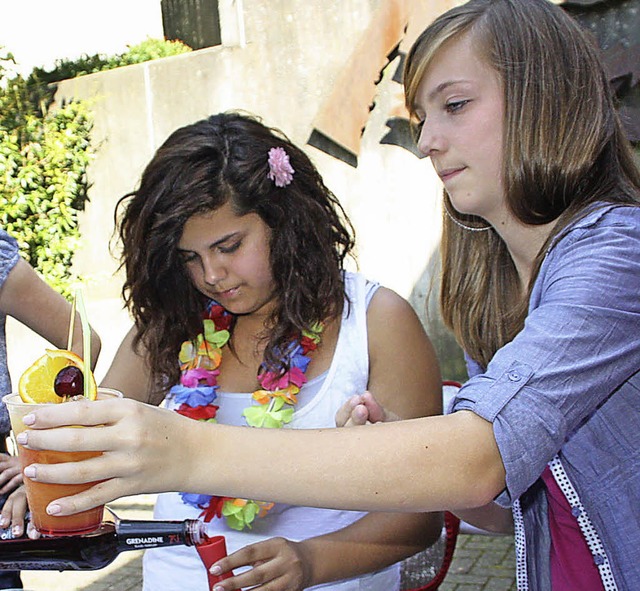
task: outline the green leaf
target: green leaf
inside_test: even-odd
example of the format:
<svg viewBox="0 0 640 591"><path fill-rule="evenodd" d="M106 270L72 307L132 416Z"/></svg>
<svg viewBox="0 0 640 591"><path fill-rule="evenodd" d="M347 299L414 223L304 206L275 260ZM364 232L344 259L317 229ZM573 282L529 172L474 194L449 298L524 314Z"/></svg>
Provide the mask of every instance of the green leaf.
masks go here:
<svg viewBox="0 0 640 591"><path fill-rule="evenodd" d="M204 329L204 337L206 341L215 346L221 348L229 341L230 333L226 330L215 330L215 323L210 319L205 319L203 323Z"/></svg>

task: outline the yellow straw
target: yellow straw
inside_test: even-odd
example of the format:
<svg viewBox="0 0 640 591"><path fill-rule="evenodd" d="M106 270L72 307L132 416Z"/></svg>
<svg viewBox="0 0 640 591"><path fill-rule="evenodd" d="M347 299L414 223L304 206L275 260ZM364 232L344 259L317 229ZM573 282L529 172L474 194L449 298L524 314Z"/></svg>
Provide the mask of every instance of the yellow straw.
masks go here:
<svg viewBox="0 0 640 591"><path fill-rule="evenodd" d="M83 355L84 397L88 399L90 394L89 385L90 376L91 369L90 365L91 361L91 332L84 303L82 293L79 288L76 293L77 306L81 321L83 349Z"/></svg>
<svg viewBox="0 0 640 591"><path fill-rule="evenodd" d="M73 338L75 318L76 312L76 299L75 295L72 304L68 334L67 350L71 350L73 342Z"/></svg>

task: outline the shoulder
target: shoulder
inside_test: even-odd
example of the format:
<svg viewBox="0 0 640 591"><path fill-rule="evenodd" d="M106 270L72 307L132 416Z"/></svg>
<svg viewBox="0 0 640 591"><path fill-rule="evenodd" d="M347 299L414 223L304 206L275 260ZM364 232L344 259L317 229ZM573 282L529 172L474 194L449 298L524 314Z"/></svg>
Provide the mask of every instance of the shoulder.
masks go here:
<svg viewBox="0 0 640 591"><path fill-rule="evenodd" d="M2 285L11 271L19 260L18 246L17 241L6 232L0 228L0 285Z"/></svg>
<svg viewBox="0 0 640 591"><path fill-rule="evenodd" d="M345 292L348 298L352 303L358 301L366 301L366 321L369 340L382 340L386 341L398 334L404 334L408 330L420 334L426 334L418 315L407 300L391 289L381 285L376 281L369 280L363 274L349 272L345 274Z"/></svg>
<svg viewBox="0 0 640 591"><path fill-rule="evenodd" d="M588 306L592 309L630 309L636 307L637 295L640 285L640 207L607 205L596 209L581 218L564 230L550 249L541 267L532 292L532 303L544 301L557 304L570 304Z"/></svg>
<svg viewBox="0 0 640 591"><path fill-rule="evenodd" d="M569 224L558 236L550 250L558 247L567 246L581 239L587 239L596 234L601 236L614 235L621 236L625 235L634 240L640 239L640 205L604 204L599 204Z"/></svg>
<svg viewBox="0 0 640 591"><path fill-rule="evenodd" d="M368 316L372 317L377 316L387 317L391 315L395 315L399 314L404 315L415 316L415 312L409 303L402 297L394 291L381 285L376 291L371 300L369 307Z"/></svg>
<svg viewBox="0 0 640 591"><path fill-rule="evenodd" d="M589 267L595 269L600 265L610 266L616 258L619 262L627 261L635 271L639 262L638 253L640 249L640 206L626 205L606 205L594 209L571 224L561 232L547 252L546 267L564 267L569 271L573 272L572 266L576 264L582 267Z"/></svg>
<svg viewBox="0 0 640 591"><path fill-rule="evenodd" d="M370 347L375 347L374 343L383 343L392 347L398 346L403 347L417 341L428 340L420 318L409 302L394 291L385 287L380 287L375 293L367 310L367 326L369 335Z"/></svg>

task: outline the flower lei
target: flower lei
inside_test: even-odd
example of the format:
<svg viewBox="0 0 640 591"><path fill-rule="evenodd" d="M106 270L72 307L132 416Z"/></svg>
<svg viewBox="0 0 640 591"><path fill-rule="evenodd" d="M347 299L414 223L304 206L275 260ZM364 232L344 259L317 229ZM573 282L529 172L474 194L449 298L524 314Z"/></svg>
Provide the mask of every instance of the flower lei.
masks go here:
<svg viewBox="0 0 640 591"><path fill-rule="evenodd" d="M178 406L176 412L192 419L209 422L217 422L215 417L219 407L215 405L218 375L222 357L222 348L228 343L233 316L215 301L211 301L207 307L203 322L203 331L193 340L182 343L179 357L181 372L180 382L169 390ZM316 349L321 337L322 325L318 324L310 331L303 331L301 338L292 341L282 356L288 370L278 373L267 371L263 363L258 372L258 382L262 386L251 395L258 404L247 407L242 413L250 427L279 428L292 420L298 392L307 380L305 375L310 359L307 355ZM256 517L262 517L273 507L274 503L226 497L180 493L183 502L202 509L201 517L210 522L214 517L224 517L229 527L239 531L250 526Z"/></svg>

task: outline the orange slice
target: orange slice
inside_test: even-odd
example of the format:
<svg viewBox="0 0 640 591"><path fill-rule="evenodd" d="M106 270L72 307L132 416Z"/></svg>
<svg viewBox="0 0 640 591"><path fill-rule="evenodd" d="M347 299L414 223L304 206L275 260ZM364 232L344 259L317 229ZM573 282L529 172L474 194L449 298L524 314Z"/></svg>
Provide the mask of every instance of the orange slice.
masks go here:
<svg viewBox="0 0 640 591"><path fill-rule="evenodd" d="M83 360L73 352L66 350L51 350L47 349L45 354L34 362L21 376L18 385L18 391L22 400L27 403L61 403L64 399L57 395L54 389L54 381L60 370L68 366L75 366L82 370L83 366ZM89 381L89 399L95 400L97 396L97 386L92 372L90 372Z"/></svg>

